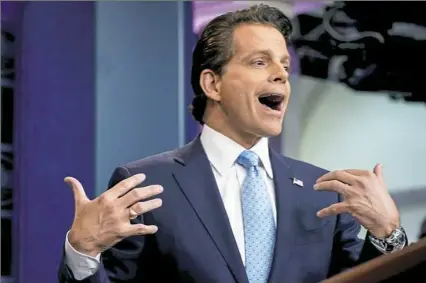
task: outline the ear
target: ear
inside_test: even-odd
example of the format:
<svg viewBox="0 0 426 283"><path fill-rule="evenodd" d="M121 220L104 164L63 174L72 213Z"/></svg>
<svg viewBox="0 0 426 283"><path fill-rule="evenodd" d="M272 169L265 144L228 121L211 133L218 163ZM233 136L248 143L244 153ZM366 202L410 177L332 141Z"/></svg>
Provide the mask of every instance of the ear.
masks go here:
<svg viewBox="0 0 426 283"><path fill-rule="evenodd" d="M212 70L206 69L201 72L200 77L200 85L203 90L203 91L208 98L212 100L217 102L221 100L220 91L221 84L220 77L213 72Z"/></svg>

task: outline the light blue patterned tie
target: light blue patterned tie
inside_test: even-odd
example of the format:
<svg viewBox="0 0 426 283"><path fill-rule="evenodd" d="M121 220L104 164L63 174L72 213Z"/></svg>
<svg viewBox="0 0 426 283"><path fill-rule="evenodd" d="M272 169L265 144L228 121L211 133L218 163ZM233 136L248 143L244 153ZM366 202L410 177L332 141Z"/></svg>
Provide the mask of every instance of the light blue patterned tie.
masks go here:
<svg viewBox="0 0 426 283"><path fill-rule="evenodd" d="M275 240L276 229L272 209L265 182L259 171L259 158L253 151L243 151L237 159L237 163L243 166L247 171L247 175L243 182L242 205L244 229L245 247L245 265L248 278L250 283L266 283L268 278L272 263Z"/></svg>

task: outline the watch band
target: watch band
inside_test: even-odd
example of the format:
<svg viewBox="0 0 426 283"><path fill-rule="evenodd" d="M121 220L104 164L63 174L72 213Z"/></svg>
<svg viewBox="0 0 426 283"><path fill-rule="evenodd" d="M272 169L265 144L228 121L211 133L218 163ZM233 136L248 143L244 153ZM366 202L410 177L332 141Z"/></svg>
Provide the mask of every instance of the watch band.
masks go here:
<svg viewBox="0 0 426 283"><path fill-rule="evenodd" d="M381 252L386 254L401 250L403 248L404 248L407 242L407 239L405 231L402 227L399 227L393 231L390 236L384 239L381 239L369 234L369 239L374 246Z"/></svg>

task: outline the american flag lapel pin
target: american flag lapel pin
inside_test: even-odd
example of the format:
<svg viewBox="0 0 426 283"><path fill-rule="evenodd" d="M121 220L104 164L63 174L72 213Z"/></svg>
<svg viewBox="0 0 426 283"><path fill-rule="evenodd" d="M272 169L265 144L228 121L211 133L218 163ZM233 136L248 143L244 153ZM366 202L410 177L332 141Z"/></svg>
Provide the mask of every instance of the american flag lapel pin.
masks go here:
<svg viewBox="0 0 426 283"><path fill-rule="evenodd" d="M293 185L298 185L296 186L302 187L304 186L303 181L296 178L293 178Z"/></svg>

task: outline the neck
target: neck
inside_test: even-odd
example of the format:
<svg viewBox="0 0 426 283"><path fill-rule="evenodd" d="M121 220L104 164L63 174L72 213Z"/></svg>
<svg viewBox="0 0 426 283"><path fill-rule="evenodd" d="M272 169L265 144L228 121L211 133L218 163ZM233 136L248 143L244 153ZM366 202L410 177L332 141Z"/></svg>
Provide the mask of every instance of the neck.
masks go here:
<svg viewBox="0 0 426 283"><path fill-rule="evenodd" d="M220 133L229 138L240 145L246 149L252 148L261 138L261 137L253 135L254 134L245 133L234 128L231 124L226 121L222 119L205 119L205 124L214 130Z"/></svg>

